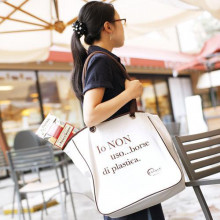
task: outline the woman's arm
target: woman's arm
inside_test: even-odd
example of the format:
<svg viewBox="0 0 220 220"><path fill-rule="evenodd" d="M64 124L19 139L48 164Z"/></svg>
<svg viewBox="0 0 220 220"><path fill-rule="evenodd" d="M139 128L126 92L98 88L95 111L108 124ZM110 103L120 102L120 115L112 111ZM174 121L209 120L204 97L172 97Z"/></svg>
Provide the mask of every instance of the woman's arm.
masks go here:
<svg viewBox="0 0 220 220"><path fill-rule="evenodd" d="M84 115L84 121L87 127L91 127L94 126L107 119L111 116L127 103L131 100L130 99L128 95L126 90L125 90L117 96L105 102L101 103L105 90L105 88L98 88L87 91L84 97L83 109Z"/></svg>
<svg viewBox="0 0 220 220"><path fill-rule="evenodd" d="M135 80L131 81L126 80L125 83L125 90L122 92L117 96L107 101L101 103L105 90L105 88L97 88L89 90L85 93L83 105L84 121L87 127L91 127L96 125L104 121L110 117L122 107L127 103L133 99L138 97L142 94L143 88L139 80Z"/></svg>

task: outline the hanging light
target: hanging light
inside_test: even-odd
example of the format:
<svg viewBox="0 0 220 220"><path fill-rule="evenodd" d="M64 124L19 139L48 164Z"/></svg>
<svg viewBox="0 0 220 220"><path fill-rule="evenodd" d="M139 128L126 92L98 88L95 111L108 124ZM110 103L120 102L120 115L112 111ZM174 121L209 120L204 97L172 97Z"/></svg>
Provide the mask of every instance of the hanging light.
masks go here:
<svg viewBox="0 0 220 220"><path fill-rule="evenodd" d="M13 90L14 87L12 86L0 86L0 91L9 91Z"/></svg>
<svg viewBox="0 0 220 220"><path fill-rule="evenodd" d="M178 75L178 71L175 69L173 69L172 72L173 77L176 78Z"/></svg>

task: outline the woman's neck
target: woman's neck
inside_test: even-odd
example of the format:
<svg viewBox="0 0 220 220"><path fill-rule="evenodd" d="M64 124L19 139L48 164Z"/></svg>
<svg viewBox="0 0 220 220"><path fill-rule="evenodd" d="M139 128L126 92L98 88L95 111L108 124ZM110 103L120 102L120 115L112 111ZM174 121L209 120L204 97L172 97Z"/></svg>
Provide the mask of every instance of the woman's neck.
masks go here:
<svg viewBox="0 0 220 220"><path fill-rule="evenodd" d="M106 43L102 42L96 42L92 45L102 47L103 48L111 52L112 52L113 48L112 46Z"/></svg>

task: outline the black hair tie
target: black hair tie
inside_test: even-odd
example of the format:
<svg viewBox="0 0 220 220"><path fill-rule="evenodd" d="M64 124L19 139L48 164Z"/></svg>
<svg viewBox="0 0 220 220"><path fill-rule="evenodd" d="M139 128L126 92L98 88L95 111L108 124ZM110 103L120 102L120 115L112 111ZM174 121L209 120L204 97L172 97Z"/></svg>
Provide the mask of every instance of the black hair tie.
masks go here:
<svg viewBox="0 0 220 220"><path fill-rule="evenodd" d="M87 33L87 28L85 24L86 23L81 22L77 20L75 20L77 21L73 23L72 26L73 29L79 38L80 38Z"/></svg>

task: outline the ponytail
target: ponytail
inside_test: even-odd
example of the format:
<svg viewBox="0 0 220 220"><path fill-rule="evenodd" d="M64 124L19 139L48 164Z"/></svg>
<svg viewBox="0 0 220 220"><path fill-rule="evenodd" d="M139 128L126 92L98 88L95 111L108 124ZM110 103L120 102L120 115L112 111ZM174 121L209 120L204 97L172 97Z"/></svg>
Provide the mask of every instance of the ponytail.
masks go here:
<svg viewBox="0 0 220 220"><path fill-rule="evenodd" d="M83 35L85 35L84 38L85 43L92 46L94 42L100 40L101 36L101 31L105 22L114 20L115 11L113 5L111 4L98 1L90 1L84 5L81 9L79 13L78 19L73 25L73 29L74 29L71 41L71 47L73 59L73 65L72 84L74 92L77 98L81 101L83 101L82 75L83 68L85 61L87 57L87 52L81 43L80 38ZM80 31L78 30L80 25Z"/></svg>
<svg viewBox="0 0 220 220"><path fill-rule="evenodd" d="M84 63L87 57L87 52L86 50L81 43L80 39L79 38L76 33L75 31L72 36L71 42L71 46L72 54L74 62L74 66L73 70L72 79L73 89L75 94L77 98L81 101L83 100L83 96L82 79L82 74Z"/></svg>

